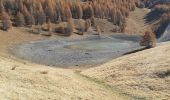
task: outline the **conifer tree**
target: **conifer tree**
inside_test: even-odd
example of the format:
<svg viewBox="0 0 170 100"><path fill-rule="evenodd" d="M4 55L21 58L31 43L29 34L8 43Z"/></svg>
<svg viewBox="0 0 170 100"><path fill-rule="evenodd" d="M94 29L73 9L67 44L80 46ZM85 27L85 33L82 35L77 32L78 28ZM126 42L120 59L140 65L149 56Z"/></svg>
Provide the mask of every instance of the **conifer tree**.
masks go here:
<svg viewBox="0 0 170 100"><path fill-rule="evenodd" d="M5 7L4 9L3 1L1 0L0 3L0 13L5 12Z"/></svg>
<svg viewBox="0 0 170 100"><path fill-rule="evenodd" d="M83 19L91 19L94 15L94 11L91 5L89 4L85 4L83 7Z"/></svg>
<svg viewBox="0 0 170 100"><path fill-rule="evenodd" d="M25 20L25 24L28 25L34 25L35 24L35 20L34 16L30 14L30 13L26 7L27 6L24 6L23 13Z"/></svg>
<svg viewBox="0 0 170 100"><path fill-rule="evenodd" d="M76 8L77 10L78 15L77 13L78 16L78 19L82 19L83 15L82 7L81 7L79 3L78 3Z"/></svg>
<svg viewBox="0 0 170 100"><path fill-rule="evenodd" d="M12 27L12 24L9 16L6 12L2 12L2 29L6 31Z"/></svg>
<svg viewBox="0 0 170 100"><path fill-rule="evenodd" d="M48 35L51 36L52 34L52 25L50 20L48 20L48 25L47 23L48 27L48 31L49 31Z"/></svg>
<svg viewBox="0 0 170 100"><path fill-rule="evenodd" d="M21 27L25 25L25 21L24 16L21 12L18 12L16 16L15 23L17 26Z"/></svg>
<svg viewBox="0 0 170 100"><path fill-rule="evenodd" d="M37 24L40 25L44 25L42 24L46 23L46 16L42 7L41 3L39 3L37 14Z"/></svg>
<svg viewBox="0 0 170 100"><path fill-rule="evenodd" d="M70 21L68 20L72 19L72 14L70 9L69 6L67 6L66 5L65 10L64 14L65 12L66 21Z"/></svg>

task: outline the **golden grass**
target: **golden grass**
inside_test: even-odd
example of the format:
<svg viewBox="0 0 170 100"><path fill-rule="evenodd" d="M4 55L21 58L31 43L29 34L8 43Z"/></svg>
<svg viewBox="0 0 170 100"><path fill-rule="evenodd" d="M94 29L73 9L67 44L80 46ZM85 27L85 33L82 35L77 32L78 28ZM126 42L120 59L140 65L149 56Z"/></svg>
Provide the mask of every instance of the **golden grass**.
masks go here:
<svg viewBox="0 0 170 100"><path fill-rule="evenodd" d="M78 100L82 99L91 100L126 100L129 98L119 93L114 93L110 90L106 89L105 86L102 85L87 79L74 73L74 71L70 69L66 69L52 68L45 66L38 65L32 64L29 63L25 64L12 60L6 58L0 57L0 99L7 100L5 99L9 99L16 100L21 99L46 100L46 99L51 100L55 99L66 100ZM13 71L11 70L11 66L18 66L17 70Z"/></svg>
<svg viewBox="0 0 170 100"><path fill-rule="evenodd" d="M143 51L133 54L121 57L117 59L111 61L98 67L89 69L80 73L87 76L104 82L109 85L119 89L123 91L127 94L134 96L136 98L147 99L151 100L151 99L155 100L159 99L160 100L164 99L166 100L170 99L170 79L169 74L170 66L169 61L170 63L170 42L166 43L161 46L158 46L158 47ZM158 77L158 74L155 73L160 73ZM161 78L160 77L160 76L165 76Z"/></svg>

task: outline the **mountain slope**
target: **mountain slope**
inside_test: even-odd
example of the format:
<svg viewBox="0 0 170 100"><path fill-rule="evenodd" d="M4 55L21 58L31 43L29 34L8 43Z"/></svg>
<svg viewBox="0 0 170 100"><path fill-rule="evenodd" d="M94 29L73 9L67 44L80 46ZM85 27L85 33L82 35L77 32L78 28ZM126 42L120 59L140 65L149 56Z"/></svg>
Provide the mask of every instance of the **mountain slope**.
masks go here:
<svg viewBox="0 0 170 100"><path fill-rule="evenodd" d="M150 24L146 24L144 17L147 15L145 14L147 14L151 11L148 9L142 9L136 8L135 11L131 12L127 20L126 33L133 34L141 34L141 35L145 33L147 30L151 28L151 25Z"/></svg>
<svg viewBox="0 0 170 100"><path fill-rule="evenodd" d="M0 99L5 100L10 100L8 99L16 100L20 99L35 100L55 100L53 99L62 100L82 100L80 99L89 100L127 100L128 98L115 92L115 93L107 89L103 86L80 76L74 73L74 71L70 69L51 68L47 66L43 66L32 64L25 64L11 60L10 60L6 58L0 57Z"/></svg>
<svg viewBox="0 0 170 100"><path fill-rule="evenodd" d="M89 77L95 78L123 91L127 94L132 95L138 98L141 98L151 100L169 100L170 98L170 70L170 42L169 42L155 48L143 51L118 58L111 61L98 67L89 69L81 73Z"/></svg>

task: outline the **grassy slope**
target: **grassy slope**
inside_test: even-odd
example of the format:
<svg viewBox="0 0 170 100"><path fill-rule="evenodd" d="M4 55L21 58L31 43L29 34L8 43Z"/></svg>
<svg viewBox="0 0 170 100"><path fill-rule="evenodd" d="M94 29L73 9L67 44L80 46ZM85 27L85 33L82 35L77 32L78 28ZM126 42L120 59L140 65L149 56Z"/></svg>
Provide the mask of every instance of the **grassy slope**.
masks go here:
<svg viewBox="0 0 170 100"><path fill-rule="evenodd" d="M131 12L128 18L127 17L127 21L126 32L130 34L141 34L141 35L145 33L145 31L149 29L151 26L151 25L146 23L144 18L147 13L149 13L149 9L142 9L136 8L135 11Z"/></svg>
<svg viewBox="0 0 170 100"><path fill-rule="evenodd" d="M161 74L165 72L170 69L170 42L169 42L155 48L136 53L135 54L127 55L111 61L98 67L89 69L81 73L89 77L95 78L121 90L125 91L125 93L133 96L137 98L146 99L154 99L152 100L161 99L159 100L166 99L164 100L170 99L170 76L160 77L159 78L158 73Z"/></svg>
<svg viewBox="0 0 170 100"><path fill-rule="evenodd" d="M6 58L0 57L0 99L3 100L10 100L8 99L16 100L20 99L37 100L41 99L45 100L50 99L55 100L53 99L61 100L59 99L66 100L82 100L80 99L89 100L125 100L129 99L124 96L112 91L107 89L103 86L78 75L73 70L69 69L49 68L51 67L32 64L27 63L27 64L20 63L13 60L10 60ZM15 71L11 69L15 67Z"/></svg>
<svg viewBox="0 0 170 100"><path fill-rule="evenodd" d="M94 100L126 100L129 98L128 97L121 94L119 92L110 90L101 84L92 81L75 73L76 72L72 69L65 69L53 68L46 66L39 65L28 63L30 62L22 61L14 57L13 58L15 59L11 59L11 56L8 52L8 47L14 44L15 44L36 40L43 39L47 38L40 35L34 35L29 33L27 28L14 28L8 32L0 31L0 41L1 39L0 46L0 99L3 100L17 100L21 99L36 100L42 99L45 100L50 99L54 100L55 99L59 100L61 99L68 100L72 99L73 100L79 100L83 99Z"/></svg>
<svg viewBox="0 0 170 100"><path fill-rule="evenodd" d="M83 74L89 77L96 78L101 81L93 81L85 78L76 74L75 74L73 70L69 69L50 68L46 66L37 65L28 63L26 64L6 58L0 57L0 99L36 99L61 99L95 99L99 100L103 99L108 100L115 100L128 99L127 97L121 94L117 91L111 91L102 84L98 84L103 81L110 85L120 89L126 92L125 94L131 95L135 98L151 97L156 98L168 98L170 90L170 81L169 77L159 78L153 73L163 71L169 69L169 65L170 59L169 59L170 47L170 42L165 45L149 50L144 51L131 55L119 58L110 62L99 67L90 69L83 72ZM39 35L34 35L29 33L27 29L19 28L14 28L8 32L0 31L0 55L4 56L4 55L8 54L6 48L13 44L26 42L46 38ZM136 26L138 22L138 18L139 14L142 10L136 10L136 12L132 12L132 17L129 17L134 24L130 22L127 24L138 28L129 27L133 34L134 33L140 31L140 30L134 32L133 30L139 29L144 25L145 25L141 16L140 18L141 22L138 23L142 25ZM13 66L17 68L15 70L11 70ZM42 74L43 72L47 72L47 74Z"/></svg>

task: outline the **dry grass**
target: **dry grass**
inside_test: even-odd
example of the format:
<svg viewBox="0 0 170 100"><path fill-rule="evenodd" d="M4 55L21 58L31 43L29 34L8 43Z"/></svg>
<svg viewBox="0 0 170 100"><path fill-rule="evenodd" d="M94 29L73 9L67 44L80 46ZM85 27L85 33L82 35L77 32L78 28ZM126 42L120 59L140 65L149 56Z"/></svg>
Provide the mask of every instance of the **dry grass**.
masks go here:
<svg viewBox="0 0 170 100"><path fill-rule="evenodd" d="M41 71L40 74L48 74L50 72L46 71Z"/></svg>
<svg viewBox="0 0 170 100"><path fill-rule="evenodd" d="M169 73L170 67L170 42L169 42L155 48L147 50L133 54L122 57L119 58L114 60L95 68L87 69L86 71L82 72L83 75L87 75L89 77L95 78L123 91L127 94L134 96L137 98L152 100L169 100L170 98L170 78Z"/></svg>
<svg viewBox="0 0 170 100"><path fill-rule="evenodd" d="M14 70L18 67L16 66L14 66L10 69L13 70Z"/></svg>
<svg viewBox="0 0 170 100"><path fill-rule="evenodd" d="M93 81L78 75L71 69L67 69L51 68L47 66L43 66L29 63L15 58L15 60L9 59L10 54L8 53L7 48L12 45L41 39L45 39L45 37L38 35L31 34L29 33L29 29L25 28L14 28L8 32L0 31L0 41L1 39L0 46L0 99L3 100L18 100L22 99L37 100L52 100L56 99L63 100L81 100L79 99L88 100L125 100L130 99L129 97L119 93L119 91L115 91L109 90L104 86ZM75 37L71 37L69 38L73 38Z"/></svg>
<svg viewBox="0 0 170 100"><path fill-rule="evenodd" d="M3 100L18 100L22 99L37 100L55 100L53 99L62 100L81 100L79 99L86 100L125 100L129 99L129 98L116 92L112 92L112 91L105 88L105 86L89 80L74 73L74 71L70 69L66 69L52 68L46 66L42 66L28 63L29 64L25 64L11 60L10 60L6 58L0 57L0 99ZM11 66L23 66L21 67L17 67L17 70L13 71L11 70Z"/></svg>
<svg viewBox="0 0 170 100"><path fill-rule="evenodd" d="M8 47L15 44L27 42L35 40L45 39L47 37L44 37L40 35L36 35L29 32L31 30L27 28L13 28L7 32L5 31L1 31L0 29L0 38L1 42L0 43L0 54L1 56L5 56L8 52L7 47Z"/></svg>
<svg viewBox="0 0 170 100"><path fill-rule="evenodd" d="M125 30L125 32L129 33L130 34L141 34L141 35L145 33L149 28L150 30L151 25L150 24L146 24L145 19L144 21L144 16L145 18L146 14L150 12L149 9L143 9L135 8L137 9L133 12L131 12L127 20L127 26Z"/></svg>
<svg viewBox="0 0 170 100"><path fill-rule="evenodd" d="M170 54L170 43L165 44L165 45L131 55L125 56L112 61L99 67L87 70L82 73L88 76L85 78L74 73L73 69L68 69L50 68L46 66L37 65L28 63L22 63L17 60L11 60L7 58L1 57L8 53L6 48L15 44L37 40L46 38L39 35L34 35L29 33L27 28L14 28L8 32L0 31L0 85L0 99L7 100L11 99L15 100L22 99L37 99L35 100L44 99L60 99L71 100L69 99L77 100L81 99L98 100L123 100L131 99L131 97L138 99L143 99L147 98L152 99L169 99L170 94L169 92L170 88L169 86L170 82L169 73ZM125 91L125 94L120 94L120 91L115 90L112 91L104 86L103 85L104 82L110 86L109 88L113 87L112 86ZM160 79L159 75L167 76ZM92 76L92 80L87 79L87 78ZM17 67L17 70L15 66L23 66L21 67ZM96 78L95 81L93 79Z"/></svg>

